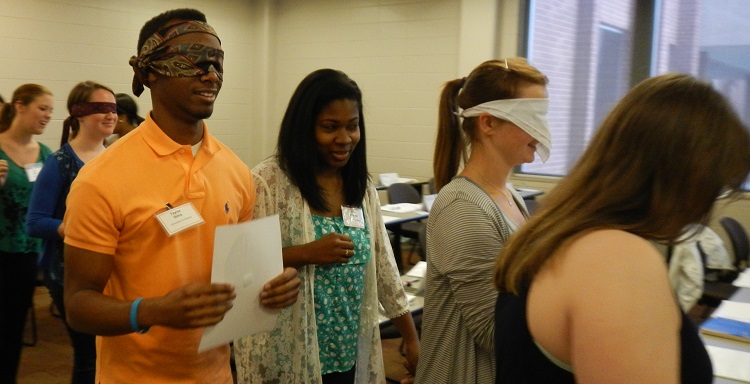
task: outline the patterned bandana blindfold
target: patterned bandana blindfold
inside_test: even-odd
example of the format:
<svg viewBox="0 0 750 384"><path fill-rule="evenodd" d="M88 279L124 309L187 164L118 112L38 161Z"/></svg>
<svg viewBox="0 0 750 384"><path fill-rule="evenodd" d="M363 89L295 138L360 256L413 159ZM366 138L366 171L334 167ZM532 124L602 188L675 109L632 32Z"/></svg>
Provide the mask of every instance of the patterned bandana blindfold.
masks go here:
<svg viewBox="0 0 750 384"><path fill-rule="evenodd" d="M151 36L144 44L139 55L131 57L130 65L134 67L133 92L136 96L140 95L144 89L143 82L149 70L162 75L172 77L189 77L202 75L212 72L217 74L219 80L223 80L223 64L224 54L223 50L195 43L184 43L169 45L163 43L180 35L191 33L208 33L218 38L215 31L208 24L197 21L189 21L172 26L163 34L158 32Z"/></svg>

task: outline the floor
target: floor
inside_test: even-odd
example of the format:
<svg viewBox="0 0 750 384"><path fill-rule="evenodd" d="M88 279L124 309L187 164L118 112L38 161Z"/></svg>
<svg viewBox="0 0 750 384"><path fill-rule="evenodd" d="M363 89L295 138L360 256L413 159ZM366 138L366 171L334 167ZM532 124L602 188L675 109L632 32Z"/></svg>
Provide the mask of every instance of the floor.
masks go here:
<svg viewBox="0 0 750 384"><path fill-rule="evenodd" d="M18 384L68 384L70 380L70 373L72 362L72 351L66 331L61 319L53 315L50 311L50 304L51 300L45 287L38 287L34 297L35 312L37 328L37 341L35 346L30 346L23 349L18 378ZM406 371L403 365L403 359L398 350L401 339L383 340L384 360L387 378L397 381L404 377ZM418 255L409 255L410 245L405 244L402 253L404 259L399 266L408 270L415 262L419 260ZM30 326L27 325L25 341L31 342L33 338Z"/></svg>
<svg viewBox="0 0 750 384"><path fill-rule="evenodd" d="M34 298L35 312L37 328L37 336L36 345L28 346L23 349L18 378L18 384L65 384L70 383L70 374L72 363L72 350L69 339L61 319L52 315L50 311L51 300L46 288L42 286L37 288ZM27 342L33 341L33 334L28 322L27 324L25 338Z"/></svg>

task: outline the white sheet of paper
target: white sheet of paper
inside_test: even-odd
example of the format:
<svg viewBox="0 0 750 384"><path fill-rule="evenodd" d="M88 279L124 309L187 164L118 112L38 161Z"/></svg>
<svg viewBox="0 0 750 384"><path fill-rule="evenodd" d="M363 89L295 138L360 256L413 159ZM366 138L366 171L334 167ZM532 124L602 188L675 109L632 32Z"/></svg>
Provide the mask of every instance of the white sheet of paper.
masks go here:
<svg viewBox="0 0 750 384"><path fill-rule="evenodd" d="M425 261L420 261L412 267L406 274L407 276L411 276L415 277L424 278L426 274L426 269L427 265Z"/></svg>
<svg viewBox="0 0 750 384"><path fill-rule="evenodd" d="M401 183L410 183L415 182L418 180L411 178L406 178L400 177L398 178L397 178L396 182Z"/></svg>
<svg viewBox="0 0 750 384"><path fill-rule="evenodd" d="M382 205L381 208L382 211L401 213L414 212L422 209L423 208L422 204L406 203L396 203L394 204L390 204Z"/></svg>
<svg viewBox="0 0 750 384"><path fill-rule="evenodd" d="M387 187L394 183L398 182L399 177L397 173L382 173L380 174L379 175L380 184Z"/></svg>
<svg viewBox="0 0 750 384"><path fill-rule="evenodd" d="M747 382L750 382L750 353L746 352L713 346L708 345L706 348L709 354L712 364L715 376Z"/></svg>
<svg viewBox="0 0 750 384"><path fill-rule="evenodd" d="M746 322L750 323L750 303L738 302L724 300L719 306L711 315L713 317L719 317L739 321Z"/></svg>
<svg viewBox="0 0 750 384"><path fill-rule="evenodd" d="M437 194L425 194L427 195L423 195L423 203L425 211L429 212L437 196Z"/></svg>
<svg viewBox="0 0 750 384"><path fill-rule="evenodd" d="M733 285L739 287L750 288L750 269L746 269L738 275L738 276L733 283Z"/></svg>
<svg viewBox="0 0 750 384"><path fill-rule="evenodd" d="M211 282L234 284L236 295L232 309L228 311L221 322L205 329L199 347L198 353L218 346L226 344L236 339L257 333L272 330L278 316L278 310L270 310L260 305L259 295L264 284L282 272L283 266L279 215L275 215L238 224L220 226L216 229Z"/></svg>

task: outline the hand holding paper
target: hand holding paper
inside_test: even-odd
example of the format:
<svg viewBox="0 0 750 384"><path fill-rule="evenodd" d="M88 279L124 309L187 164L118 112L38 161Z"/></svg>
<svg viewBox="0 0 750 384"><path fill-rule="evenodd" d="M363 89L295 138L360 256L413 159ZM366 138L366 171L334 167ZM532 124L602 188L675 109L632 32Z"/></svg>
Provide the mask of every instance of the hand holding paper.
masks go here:
<svg viewBox="0 0 750 384"><path fill-rule="evenodd" d="M267 282L273 279L268 296L276 300L274 292L284 291L288 284L294 285L295 278L298 287L299 281L294 272L286 272L274 280L283 270L279 217L276 215L239 224L220 226L216 229L212 275L212 282L222 282L234 285L236 295L233 308L226 313L223 320L214 326L207 327L202 337L198 352L228 343L233 340L256 333L273 330L278 314L277 310L269 309L261 305L260 294ZM280 299L278 304L286 304L289 300ZM270 307L276 308L281 307L274 305ZM272 291L275 286L278 291Z"/></svg>
<svg viewBox="0 0 750 384"><path fill-rule="evenodd" d="M290 267L286 267L282 274L273 279L264 286L260 296L260 303L267 308L284 308L296 302L301 282L297 275L297 269Z"/></svg>

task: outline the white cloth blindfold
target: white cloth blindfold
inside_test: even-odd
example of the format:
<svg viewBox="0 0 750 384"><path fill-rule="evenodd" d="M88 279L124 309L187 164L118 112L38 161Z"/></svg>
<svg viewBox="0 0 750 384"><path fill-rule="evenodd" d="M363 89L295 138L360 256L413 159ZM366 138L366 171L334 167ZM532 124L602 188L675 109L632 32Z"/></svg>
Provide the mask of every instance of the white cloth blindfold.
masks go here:
<svg viewBox="0 0 750 384"><path fill-rule="evenodd" d="M551 137L546 117L549 103L549 98L519 98L517 99L510 99L496 100L480 104L464 110L461 114L462 117L474 117L479 116L483 113L488 113L497 118L508 121L516 125L540 143L536 145L536 150L543 162L547 161L550 155L551 141Z"/></svg>

